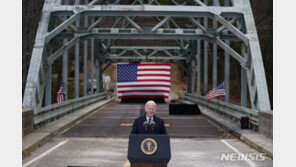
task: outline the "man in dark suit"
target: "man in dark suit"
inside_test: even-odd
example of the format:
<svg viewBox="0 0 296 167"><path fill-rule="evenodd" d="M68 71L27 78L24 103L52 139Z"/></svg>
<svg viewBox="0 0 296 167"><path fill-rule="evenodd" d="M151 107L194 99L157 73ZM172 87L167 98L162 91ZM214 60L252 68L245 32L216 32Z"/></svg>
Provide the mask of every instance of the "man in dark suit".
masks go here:
<svg viewBox="0 0 296 167"><path fill-rule="evenodd" d="M164 125L164 121L160 118L156 116L155 117L156 108L156 104L154 101L150 100L145 105L145 110L146 114L143 116L136 119L134 121L132 128L131 134L167 134L166 129ZM144 125L145 123L146 127Z"/></svg>

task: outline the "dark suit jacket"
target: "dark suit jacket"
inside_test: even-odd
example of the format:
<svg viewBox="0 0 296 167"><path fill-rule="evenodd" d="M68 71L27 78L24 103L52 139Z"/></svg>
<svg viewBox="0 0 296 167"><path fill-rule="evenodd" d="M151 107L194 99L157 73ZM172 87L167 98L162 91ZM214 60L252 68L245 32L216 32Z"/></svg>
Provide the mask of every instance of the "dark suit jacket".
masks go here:
<svg viewBox="0 0 296 167"><path fill-rule="evenodd" d="M145 116L139 117L136 119L134 121L132 128L131 134L149 134L146 130L145 132L145 127L143 125L144 121L146 121L146 114L143 115ZM167 134L166 129L164 125L164 121L160 118L154 115L153 118L153 120L155 123L154 129L149 133L151 134Z"/></svg>

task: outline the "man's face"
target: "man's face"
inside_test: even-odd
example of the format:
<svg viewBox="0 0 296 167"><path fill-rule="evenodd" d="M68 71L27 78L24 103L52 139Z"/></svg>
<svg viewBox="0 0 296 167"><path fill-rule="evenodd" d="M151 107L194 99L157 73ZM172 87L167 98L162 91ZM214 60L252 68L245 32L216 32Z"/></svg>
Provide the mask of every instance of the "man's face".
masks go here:
<svg viewBox="0 0 296 167"><path fill-rule="evenodd" d="M154 104L148 103L146 106L145 111L147 116L150 118L154 115L156 110L156 106Z"/></svg>

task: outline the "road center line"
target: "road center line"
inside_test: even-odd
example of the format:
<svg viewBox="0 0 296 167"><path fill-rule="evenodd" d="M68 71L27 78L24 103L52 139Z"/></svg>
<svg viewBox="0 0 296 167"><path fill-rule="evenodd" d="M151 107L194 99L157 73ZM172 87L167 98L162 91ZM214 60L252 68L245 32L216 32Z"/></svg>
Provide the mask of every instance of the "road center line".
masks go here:
<svg viewBox="0 0 296 167"><path fill-rule="evenodd" d="M227 141L223 140L219 140L227 146L234 151L239 154L243 154L241 152L234 147L230 145ZM250 166L255 167L256 166L253 162L248 159L246 161Z"/></svg>
<svg viewBox="0 0 296 167"><path fill-rule="evenodd" d="M60 143L48 150L42 154L36 157L30 161L28 162L24 165L21 167L26 167L35 161L43 157L54 150L55 149L68 142L68 140L67 140L60 142Z"/></svg>

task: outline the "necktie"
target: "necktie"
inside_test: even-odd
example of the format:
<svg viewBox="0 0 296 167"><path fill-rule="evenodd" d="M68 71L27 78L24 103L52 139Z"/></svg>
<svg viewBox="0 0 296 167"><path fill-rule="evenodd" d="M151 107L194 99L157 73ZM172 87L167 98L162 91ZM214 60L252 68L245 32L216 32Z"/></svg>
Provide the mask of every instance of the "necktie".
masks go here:
<svg viewBox="0 0 296 167"><path fill-rule="evenodd" d="M151 119L150 117L149 120L149 124L150 126Z"/></svg>

